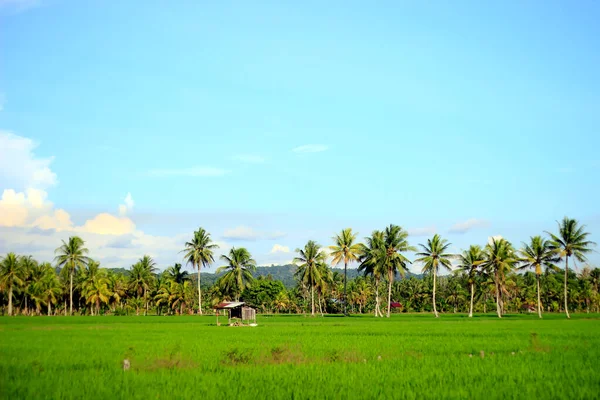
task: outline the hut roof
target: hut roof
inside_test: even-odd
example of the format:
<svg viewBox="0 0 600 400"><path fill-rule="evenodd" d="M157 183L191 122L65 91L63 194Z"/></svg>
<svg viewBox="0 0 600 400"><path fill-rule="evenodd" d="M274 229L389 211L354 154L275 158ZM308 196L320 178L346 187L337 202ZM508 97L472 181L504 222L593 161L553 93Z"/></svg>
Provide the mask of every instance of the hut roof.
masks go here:
<svg viewBox="0 0 600 400"><path fill-rule="evenodd" d="M224 302L219 304L214 308L217 309L230 309L240 307L246 303L243 302Z"/></svg>

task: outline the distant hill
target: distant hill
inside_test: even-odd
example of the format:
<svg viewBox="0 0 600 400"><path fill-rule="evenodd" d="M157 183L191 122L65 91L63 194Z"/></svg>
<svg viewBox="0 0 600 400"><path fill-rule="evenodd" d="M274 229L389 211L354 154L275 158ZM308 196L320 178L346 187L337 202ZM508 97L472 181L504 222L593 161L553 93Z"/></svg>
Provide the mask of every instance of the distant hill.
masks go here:
<svg viewBox="0 0 600 400"><path fill-rule="evenodd" d="M296 271L296 266L292 264L282 265L260 266L256 268L256 272L252 275L256 278L269 275L275 280L281 281L287 288L292 288L296 286L296 281L294 278L294 274ZM212 286L220 275L213 273L201 272L201 278L202 286ZM117 274L121 274L128 277L130 273L130 269L120 268L107 268L107 270ZM348 268L348 280L354 279L361 274L354 268ZM332 268L333 272L343 275L344 271L343 268ZM422 275L409 273L408 272L407 277L413 276L417 278L422 278ZM190 273L189 276L195 282L197 274L195 273ZM402 278L397 274L396 274L396 281ZM57 267L56 269L57 275L61 269Z"/></svg>
<svg viewBox="0 0 600 400"><path fill-rule="evenodd" d="M294 278L294 274L297 267L292 264L283 265L261 266L256 268L256 272L253 274L255 277L272 275L270 276L275 280L279 280L288 288L296 287L296 282ZM211 286L218 279L218 275L214 273L200 273L203 285ZM348 274L348 280L353 279L360 275L357 269L349 268L347 272ZM333 272L343 275L344 271L343 268L332 268ZM406 277L414 276L418 278L423 276L410 273L408 273ZM401 279L400 275L396 273L396 279ZM195 281L196 274L191 274L191 275Z"/></svg>

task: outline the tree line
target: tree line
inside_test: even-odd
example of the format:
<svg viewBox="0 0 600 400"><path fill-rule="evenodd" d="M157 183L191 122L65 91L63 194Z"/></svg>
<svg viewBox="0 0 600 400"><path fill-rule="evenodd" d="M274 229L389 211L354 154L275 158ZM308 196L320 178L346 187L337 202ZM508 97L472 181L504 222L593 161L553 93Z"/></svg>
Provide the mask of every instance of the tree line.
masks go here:
<svg viewBox="0 0 600 400"><path fill-rule="evenodd" d="M569 268L569 264L584 263L595 245L589 238L589 234L578 221L565 217L558 225L556 233L545 232L545 236L534 236L518 247L501 237L491 238L485 246L473 245L459 254L451 254L449 242L437 234L417 246L410 245L407 231L394 224L375 231L362 242L357 241L357 235L349 227L333 237L333 246L323 247L310 239L303 248L296 249L295 287L290 289L270 276L255 278L256 261L245 247L234 248L218 259L224 264L217 269L218 278L213 285L202 285L200 272L215 263L214 253L218 248L207 231L200 227L182 247L182 260L198 272L191 275L178 263L159 272L153 258L145 254L125 273L116 273L103 267L90 257L83 238L72 236L58 247L53 262L38 262L31 257L9 253L0 260L0 299L3 314L46 315L84 315L167 314L203 314L222 301L242 300L266 313L278 312L319 314L332 313L372 313L377 317L390 316L393 310L408 312L432 312L436 318L440 312L467 312L470 318L474 312L487 312L494 307L499 318L508 312L537 312L541 319L543 312L564 312L569 318L569 311L600 312L600 296L598 292L600 269L586 266L577 273ZM420 266L423 278L405 277L412 263ZM347 281L347 267L357 263L360 277ZM331 267L344 264L344 274L337 272ZM412 262L407 255L412 253L416 254Z"/></svg>

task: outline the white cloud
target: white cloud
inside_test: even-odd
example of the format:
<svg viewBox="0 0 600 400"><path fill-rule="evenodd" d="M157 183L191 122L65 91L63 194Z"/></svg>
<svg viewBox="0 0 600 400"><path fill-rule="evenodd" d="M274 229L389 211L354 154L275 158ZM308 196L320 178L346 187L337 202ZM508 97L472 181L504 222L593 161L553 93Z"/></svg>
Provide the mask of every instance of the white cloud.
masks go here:
<svg viewBox="0 0 600 400"><path fill-rule="evenodd" d="M249 227L245 226L239 226L234 228L226 230L223 235L224 239L235 240L254 241L260 238L261 234L253 229Z"/></svg>
<svg viewBox="0 0 600 400"><path fill-rule="evenodd" d="M466 221L457 223L449 229L449 233L457 233L462 234L467 232L473 229L480 228L488 227L490 224L488 220L478 219L473 218Z"/></svg>
<svg viewBox="0 0 600 400"><path fill-rule="evenodd" d="M257 164L263 163L265 162L265 158L261 156L257 155L247 154L243 154L245 155L238 155L233 157L234 160L246 163Z"/></svg>
<svg viewBox="0 0 600 400"><path fill-rule="evenodd" d="M66 211L62 209L57 209L53 213L39 217L33 222L33 226L39 228L43 230L49 230L53 229L58 232L73 229L73 223L71 220L70 216Z"/></svg>
<svg viewBox="0 0 600 400"><path fill-rule="evenodd" d="M127 193L127 195L124 200L125 204L123 204L119 205L118 209L119 211L119 215L123 217L124 216L133 209L134 203L133 199L130 193Z"/></svg>
<svg viewBox="0 0 600 400"><path fill-rule="evenodd" d="M498 241L504 238L500 235L496 235L494 236L488 237L488 244L490 244L491 245L493 241Z"/></svg>
<svg viewBox="0 0 600 400"><path fill-rule="evenodd" d="M307 144L309 145L304 145L296 147L292 151L296 153L311 153L322 152L328 150L328 146L321 144Z"/></svg>
<svg viewBox="0 0 600 400"><path fill-rule="evenodd" d="M135 225L129 218L123 217L117 217L107 213L101 213L91 219L86 221L83 227L79 228L80 232L85 232L108 235L122 235L132 233L135 231Z"/></svg>
<svg viewBox="0 0 600 400"><path fill-rule="evenodd" d="M228 172L225 170L220 168L208 167L197 166L195 167L175 169L153 169L149 171L150 176L157 177L185 176L192 177L216 177L225 175Z"/></svg>
<svg viewBox="0 0 600 400"><path fill-rule="evenodd" d="M418 228L408 229L408 232L410 236L433 236L437 231L436 227L435 226L432 226L428 227L424 227Z"/></svg>
<svg viewBox="0 0 600 400"><path fill-rule="evenodd" d="M272 248L270 252L270 254L281 253L289 253L290 251L289 247L277 244L275 244Z"/></svg>
<svg viewBox="0 0 600 400"><path fill-rule="evenodd" d="M19 191L30 188L45 189L56 184L57 180L56 174L51 171L50 165L53 160L52 158L38 158L33 152L37 145L33 140L24 137L18 136L10 132L0 131L0 187L7 188L14 188Z"/></svg>

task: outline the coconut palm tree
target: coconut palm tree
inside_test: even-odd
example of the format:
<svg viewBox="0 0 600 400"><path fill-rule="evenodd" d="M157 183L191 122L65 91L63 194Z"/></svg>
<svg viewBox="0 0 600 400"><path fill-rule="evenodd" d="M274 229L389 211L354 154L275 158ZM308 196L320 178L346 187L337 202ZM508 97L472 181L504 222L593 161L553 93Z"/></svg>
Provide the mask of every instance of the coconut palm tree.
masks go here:
<svg viewBox="0 0 600 400"><path fill-rule="evenodd" d="M546 232L551 238L550 245L550 249L556 252L560 260L565 259L564 290L564 305L567 318L571 318L568 311L568 265L569 257L573 257L576 261L583 262L587 261L585 255L591 252L595 243L588 239L589 233L585 231L585 225L580 226L577 220L564 217L562 221L558 224L558 235Z"/></svg>
<svg viewBox="0 0 600 400"><path fill-rule="evenodd" d="M162 273L165 279L174 281L179 284L180 284L189 279L189 275L187 271L182 271L182 264L177 263L173 266L169 267Z"/></svg>
<svg viewBox="0 0 600 400"><path fill-rule="evenodd" d="M380 297L379 293L380 283L385 273L383 269L383 261L385 252L384 239L384 232L375 230L370 237L365 238L366 244L361 245L360 264L358 270L366 276L371 275L375 282L375 298L376 302L374 312L376 317L383 317L380 306Z"/></svg>
<svg viewBox="0 0 600 400"><path fill-rule="evenodd" d="M90 305L91 309L91 315L94 315L94 305L96 309L96 315L100 314L101 303L108 304L109 301L112 295L108 286L109 282L107 278L102 274L95 279L88 282L84 289L83 293L86 300L86 303Z"/></svg>
<svg viewBox="0 0 600 400"><path fill-rule="evenodd" d="M31 290L32 288L32 284L42 278L42 271L39 266L38 262L31 256L21 256L20 261L23 267L24 274L23 276L24 284L22 285L24 290L22 291L24 303L24 312L27 316L29 313L29 299L32 294ZM39 306L36 310L39 315Z"/></svg>
<svg viewBox="0 0 600 400"><path fill-rule="evenodd" d="M55 270L50 263L43 263L36 267L36 271L32 274L33 280L29 289L32 299L36 305L37 311L39 315L43 304L47 305L47 314L51 316L52 310L52 304L56 304L61 293L61 287L57 276Z"/></svg>
<svg viewBox="0 0 600 400"><path fill-rule="evenodd" d="M299 264L295 275L301 283L305 284L311 290L311 316L315 316L314 291L316 287L320 286L323 280L321 271L319 265L323 262L324 254L321 250L321 247L315 241L309 240L303 249L296 249L298 256L294 258L293 263L295 264Z"/></svg>
<svg viewBox="0 0 600 400"><path fill-rule="evenodd" d="M227 265L219 267L216 272L218 274L224 271L226 272L218 279L217 284L222 288L224 292L229 293L237 301L239 301L239 297L244 289L250 285L254 280L252 273L256 271L256 261L251 256L248 250L242 247L238 248L233 247L230 251L228 255L223 255L219 258L227 263Z"/></svg>
<svg viewBox="0 0 600 400"><path fill-rule="evenodd" d="M138 262L143 270L145 271L143 275L145 279L144 286L143 284L144 290L145 314L147 316L149 305L148 296L148 292L152 286L154 279L154 274L157 270L155 261L148 255L144 255Z"/></svg>
<svg viewBox="0 0 600 400"><path fill-rule="evenodd" d="M24 284L24 279L25 271L23 265L20 261L20 257L11 252L4 257L0 263L0 287L7 288L8 290L8 315L13 316L13 293L14 289Z"/></svg>
<svg viewBox="0 0 600 400"><path fill-rule="evenodd" d="M468 250L464 251L458 258L458 268L466 273L470 289L470 296L469 317L472 318L473 312L474 286L478 267L484 262L484 255L480 246L476 245L471 245Z"/></svg>
<svg viewBox="0 0 600 400"><path fill-rule="evenodd" d="M129 278L129 288L137 294L137 298L143 297L144 301L145 315L147 315L148 307L148 299L147 294L152 284L153 278L154 280L153 274L156 270L156 264L150 256L144 255L138 262L131 267ZM139 308L136 306L136 313L139 313Z"/></svg>
<svg viewBox="0 0 600 400"><path fill-rule="evenodd" d="M532 268L534 269L536 278L537 294L537 305L539 318L542 318L541 306L540 279L543 267L554 267L554 263L559 261L559 258L556 253L551 247L551 243L540 236L535 236L530 238L530 244L523 243L523 247L519 251L521 266L519 269Z"/></svg>
<svg viewBox="0 0 600 400"><path fill-rule="evenodd" d="M69 275L70 304L69 311L69 315L72 315L73 309L73 277L76 270L78 270L87 264L89 260L88 254L89 250L84 247L85 242L78 236L69 237L68 242L62 241L63 244L54 251L56 255L55 260L58 266L66 268Z"/></svg>
<svg viewBox="0 0 600 400"><path fill-rule="evenodd" d="M518 261L511 243L502 238L492 238L485 249L484 255L485 259L481 266L491 274L493 274L496 294L497 314L500 319L504 312L503 293L505 290L505 279L507 274L514 268Z"/></svg>
<svg viewBox="0 0 600 400"><path fill-rule="evenodd" d="M411 263L402 253L410 251L418 251L415 247L409 245L408 240L408 233L399 226L391 224L384 230L384 253L381 259L383 270L386 272L388 280L388 303L387 316L389 319L391 312L391 298L392 286L395 274L399 272L403 278L408 270L407 264Z"/></svg>
<svg viewBox="0 0 600 400"><path fill-rule="evenodd" d="M436 279L440 266L449 271L453 270L450 260L456 256L447 252L451 244L446 239L442 239L438 234L435 234L432 239L428 239L426 245L420 244L422 251L416 254L419 258L414 261L424 264L423 265L422 273L430 273L433 277L433 293L432 297L433 301L433 309L435 317L439 317L436 307Z"/></svg>
<svg viewBox="0 0 600 400"><path fill-rule="evenodd" d="M344 296L343 300L344 306L344 315L347 315L347 268L348 264L359 260L361 249L360 244L356 242L357 234L352 232L352 228L347 228L342 230L340 234L335 235L333 238L335 245L329 246L332 258L332 264L336 265L343 261L344 263Z"/></svg>
<svg viewBox="0 0 600 400"><path fill-rule="evenodd" d="M213 251L219 248L218 244L213 243L209 233L201 227L195 232L191 242L186 242L183 252L185 252L184 259L190 264L197 269L198 273L197 277L198 297L198 314L202 315L201 280L201 268L209 265L214 262L214 258Z"/></svg>

